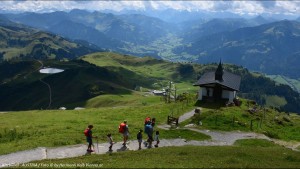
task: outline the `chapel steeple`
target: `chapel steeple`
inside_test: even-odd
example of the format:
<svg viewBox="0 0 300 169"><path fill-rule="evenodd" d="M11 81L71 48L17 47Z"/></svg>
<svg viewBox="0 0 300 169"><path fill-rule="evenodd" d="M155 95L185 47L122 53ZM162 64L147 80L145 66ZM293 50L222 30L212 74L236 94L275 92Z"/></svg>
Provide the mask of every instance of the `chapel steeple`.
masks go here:
<svg viewBox="0 0 300 169"><path fill-rule="evenodd" d="M223 81L223 76L224 72L223 67L221 62L221 58L217 69L215 73L215 80Z"/></svg>

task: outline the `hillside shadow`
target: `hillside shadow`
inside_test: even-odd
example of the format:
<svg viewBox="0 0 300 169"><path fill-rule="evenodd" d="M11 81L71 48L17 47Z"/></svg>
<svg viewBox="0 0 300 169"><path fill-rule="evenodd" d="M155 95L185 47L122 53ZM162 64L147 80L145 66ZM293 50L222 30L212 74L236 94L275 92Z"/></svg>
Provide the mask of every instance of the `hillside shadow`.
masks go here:
<svg viewBox="0 0 300 169"><path fill-rule="evenodd" d="M194 105L198 107L208 108L209 109L220 109L222 107L226 107L225 105L226 101L224 100L219 100L214 102L210 101L208 101L198 100Z"/></svg>

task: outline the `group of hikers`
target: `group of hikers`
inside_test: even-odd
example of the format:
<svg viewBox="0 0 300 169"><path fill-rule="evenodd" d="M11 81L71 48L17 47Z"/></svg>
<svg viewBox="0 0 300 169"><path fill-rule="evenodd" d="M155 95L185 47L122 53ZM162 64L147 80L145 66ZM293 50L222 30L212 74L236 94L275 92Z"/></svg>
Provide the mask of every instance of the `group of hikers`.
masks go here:
<svg viewBox="0 0 300 169"><path fill-rule="evenodd" d="M156 141L156 144L153 146L157 147L160 142L159 137L159 132L160 131L156 130L155 135L153 140L153 135L155 123L156 119L154 118L146 117L145 122L144 120L144 131L147 135L147 139L144 143L145 147L151 148L152 146L153 141ZM98 138L97 136L93 136L92 132L93 126L94 125L88 125L88 128L84 130L84 133L86 137L86 140L88 144L87 152L94 152L93 138ZM119 133L121 133L123 137L123 147L127 147L126 146L129 136L129 128L126 120L124 120L119 126ZM112 135L111 133L106 134L109 145L109 152L113 151L112 148L115 143L113 140ZM143 130L141 129L140 129L137 134L137 138L139 145L139 150L141 149L141 145L143 141Z"/></svg>

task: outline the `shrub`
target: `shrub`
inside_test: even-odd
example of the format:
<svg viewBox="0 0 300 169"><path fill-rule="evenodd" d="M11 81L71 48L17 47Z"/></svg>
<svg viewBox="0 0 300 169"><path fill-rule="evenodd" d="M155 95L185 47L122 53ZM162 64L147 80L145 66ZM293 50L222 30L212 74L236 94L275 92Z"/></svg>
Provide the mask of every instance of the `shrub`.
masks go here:
<svg viewBox="0 0 300 169"><path fill-rule="evenodd" d="M242 117L247 118L249 118L249 114L246 112L244 113L242 113Z"/></svg>
<svg viewBox="0 0 300 169"><path fill-rule="evenodd" d="M238 124L241 126L246 126L246 123L239 121L238 120Z"/></svg>
<svg viewBox="0 0 300 169"><path fill-rule="evenodd" d="M276 116L274 120L277 124L282 125L283 125L283 121L277 117Z"/></svg>
<svg viewBox="0 0 300 169"><path fill-rule="evenodd" d="M67 141L54 141L53 144L55 146L61 146L67 145L71 144Z"/></svg>
<svg viewBox="0 0 300 169"><path fill-rule="evenodd" d="M262 133L271 138L274 138L279 139L279 138L278 134L273 132L274 131L265 131Z"/></svg>
<svg viewBox="0 0 300 169"><path fill-rule="evenodd" d="M0 142L4 143L5 142L15 141L20 140L27 136L29 136L31 135L22 131L17 131L17 129L16 128L10 129L5 128L3 133L0 133Z"/></svg>
<svg viewBox="0 0 300 169"><path fill-rule="evenodd" d="M283 116L283 120L287 122L291 122L290 118L287 116Z"/></svg>
<svg viewBox="0 0 300 169"><path fill-rule="evenodd" d="M78 139L76 139L75 142L77 144L81 144L82 142L82 140Z"/></svg>

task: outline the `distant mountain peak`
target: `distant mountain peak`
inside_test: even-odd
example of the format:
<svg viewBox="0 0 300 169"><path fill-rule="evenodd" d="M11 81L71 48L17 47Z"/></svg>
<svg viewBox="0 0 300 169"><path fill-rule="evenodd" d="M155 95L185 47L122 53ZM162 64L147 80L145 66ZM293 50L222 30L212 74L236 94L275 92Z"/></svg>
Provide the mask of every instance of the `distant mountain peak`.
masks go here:
<svg viewBox="0 0 300 169"><path fill-rule="evenodd" d="M84 15L87 14L91 13L86 10L77 9L73 9L68 13L73 14L79 14L77 15L84 14Z"/></svg>

